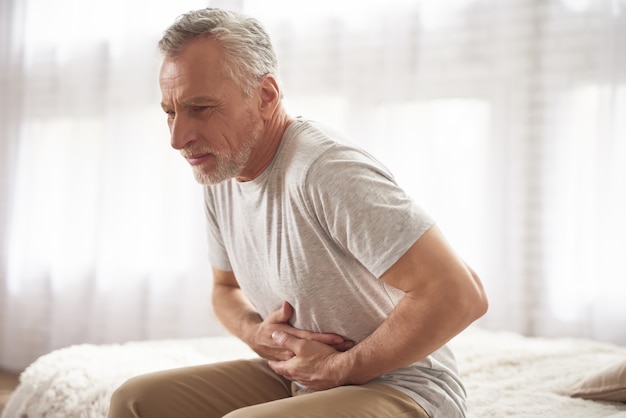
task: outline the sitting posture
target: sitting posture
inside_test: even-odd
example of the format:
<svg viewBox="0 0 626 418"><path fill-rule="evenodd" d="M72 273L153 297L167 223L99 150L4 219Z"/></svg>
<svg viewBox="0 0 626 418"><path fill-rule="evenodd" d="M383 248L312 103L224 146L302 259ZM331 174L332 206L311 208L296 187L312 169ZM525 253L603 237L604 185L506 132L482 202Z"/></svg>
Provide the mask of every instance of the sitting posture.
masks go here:
<svg viewBox="0 0 626 418"><path fill-rule="evenodd" d="M389 171L370 155L319 123L289 115L283 107L275 53L265 29L255 20L237 13L205 8L182 15L166 31L159 44L164 57L159 80L173 148L180 151L204 187L210 259L214 281L212 297L215 313L227 329L257 352L260 358L163 371L129 379L113 394L109 417L246 417L464 417L465 394L448 341L487 311L487 300L479 278L451 248L430 216L397 185Z"/></svg>

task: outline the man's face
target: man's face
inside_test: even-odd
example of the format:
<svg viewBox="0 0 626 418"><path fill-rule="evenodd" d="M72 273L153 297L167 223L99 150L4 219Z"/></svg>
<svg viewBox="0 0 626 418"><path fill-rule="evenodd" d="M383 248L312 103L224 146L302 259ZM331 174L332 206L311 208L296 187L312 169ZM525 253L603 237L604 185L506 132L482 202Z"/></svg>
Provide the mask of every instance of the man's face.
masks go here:
<svg viewBox="0 0 626 418"><path fill-rule="evenodd" d="M203 184L216 184L225 180L245 174L251 156L261 137L263 123L255 104L256 93L247 98L236 82L225 75L222 70L221 47L214 39L200 38L189 42L180 54L172 58L165 58L160 71L160 84L162 95L162 106L168 117L168 124L171 135L171 146L179 151L192 167L197 181Z"/></svg>

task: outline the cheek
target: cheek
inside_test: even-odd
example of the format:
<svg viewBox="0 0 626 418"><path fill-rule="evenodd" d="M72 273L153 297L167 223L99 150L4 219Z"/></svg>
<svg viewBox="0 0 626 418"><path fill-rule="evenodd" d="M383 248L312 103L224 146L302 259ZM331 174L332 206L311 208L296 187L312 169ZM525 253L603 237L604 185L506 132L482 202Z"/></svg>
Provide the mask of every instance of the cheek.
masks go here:
<svg viewBox="0 0 626 418"><path fill-rule="evenodd" d="M247 106L246 108L240 111L228 113L224 111L218 111L211 115L210 121L202 121L201 136L203 140L212 150L225 156L226 155L237 153L244 144L248 144L253 136L259 132L260 120L258 115Z"/></svg>
<svg viewBox="0 0 626 418"><path fill-rule="evenodd" d="M246 111L239 114L228 127L229 129L224 133L231 147L239 147L243 144L249 141L250 137L257 129L258 121L256 115L250 111Z"/></svg>

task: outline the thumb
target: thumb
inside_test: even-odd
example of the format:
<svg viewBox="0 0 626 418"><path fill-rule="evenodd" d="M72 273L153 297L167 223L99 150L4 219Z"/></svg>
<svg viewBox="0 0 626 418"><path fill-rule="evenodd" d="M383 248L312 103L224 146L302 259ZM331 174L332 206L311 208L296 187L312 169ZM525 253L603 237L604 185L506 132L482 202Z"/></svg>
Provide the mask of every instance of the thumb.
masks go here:
<svg viewBox="0 0 626 418"><path fill-rule="evenodd" d="M279 308L275 310L270 312L267 318L269 322L277 324L288 323L290 318L293 313L293 309L288 302L284 302Z"/></svg>
<svg viewBox="0 0 626 418"><path fill-rule="evenodd" d="M274 331L272 334L272 339L279 345L285 348L286 348L290 349L293 341L298 339L297 338L285 332L281 331Z"/></svg>
<svg viewBox="0 0 626 418"><path fill-rule="evenodd" d="M284 301L280 309L278 311L278 322L285 323L289 322L289 320L291 317L293 313L293 308L288 302Z"/></svg>

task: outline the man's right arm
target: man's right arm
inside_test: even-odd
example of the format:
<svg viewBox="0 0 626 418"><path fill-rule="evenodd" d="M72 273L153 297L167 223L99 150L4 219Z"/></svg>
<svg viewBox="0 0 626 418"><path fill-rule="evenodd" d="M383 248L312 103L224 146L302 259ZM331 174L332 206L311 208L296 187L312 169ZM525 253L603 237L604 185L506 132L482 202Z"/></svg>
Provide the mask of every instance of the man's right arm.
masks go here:
<svg viewBox="0 0 626 418"><path fill-rule="evenodd" d="M294 309L286 301L278 310L271 312L264 320L242 292L233 272L213 268L213 286L212 301L215 314L227 330L250 346L260 356L269 360L286 360L293 357L294 353L277 344L271 336L276 331L282 331L303 339L308 339L324 343L331 346L340 351L344 351L352 347L354 343L336 334L324 333L315 333L294 328L288 323Z"/></svg>

